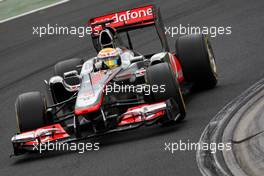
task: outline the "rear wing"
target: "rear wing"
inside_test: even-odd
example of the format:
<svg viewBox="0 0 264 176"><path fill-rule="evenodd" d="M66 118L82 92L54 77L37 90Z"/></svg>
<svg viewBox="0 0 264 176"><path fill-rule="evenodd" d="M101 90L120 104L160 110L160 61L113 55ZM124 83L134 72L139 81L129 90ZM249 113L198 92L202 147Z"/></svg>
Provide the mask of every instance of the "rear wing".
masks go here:
<svg viewBox="0 0 264 176"><path fill-rule="evenodd" d="M155 26L160 39L162 44L163 50L167 51L169 50L167 42L165 35L163 23L160 14L159 9L158 9L153 5L146 5L144 6L138 7L126 10L116 12L97 17L90 19L88 23L91 27L92 31L91 37L92 37L94 45L97 43L93 40L95 40L98 38L100 32L103 28L108 27L114 28L117 32L124 32L124 31L128 33L129 30L133 30L150 26ZM94 47L97 49L97 46Z"/></svg>
<svg viewBox="0 0 264 176"><path fill-rule="evenodd" d="M89 20L89 25L91 26L92 30L92 35L94 36L98 35L100 31L101 31L103 26L101 25L105 22L108 22L104 25L110 27L111 27L117 30L117 31L128 30L131 28L137 28L149 25L153 25L155 22L155 7L152 5L148 5L140 7L139 7L128 10L126 10L109 14L93 18Z"/></svg>

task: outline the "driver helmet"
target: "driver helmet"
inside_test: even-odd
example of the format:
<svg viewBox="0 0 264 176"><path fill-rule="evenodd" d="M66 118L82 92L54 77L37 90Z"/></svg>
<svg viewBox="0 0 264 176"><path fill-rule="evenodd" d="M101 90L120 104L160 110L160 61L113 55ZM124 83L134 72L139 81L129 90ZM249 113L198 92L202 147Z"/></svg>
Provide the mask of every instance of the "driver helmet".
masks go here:
<svg viewBox="0 0 264 176"><path fill-rule="evenodd" d="M119 54L117 50L118 49L110 48L105 48L103 49L98 53L97 58L97 65L100 65L101 69L112 69L117 67L121 65L121 59Z"/></svg>

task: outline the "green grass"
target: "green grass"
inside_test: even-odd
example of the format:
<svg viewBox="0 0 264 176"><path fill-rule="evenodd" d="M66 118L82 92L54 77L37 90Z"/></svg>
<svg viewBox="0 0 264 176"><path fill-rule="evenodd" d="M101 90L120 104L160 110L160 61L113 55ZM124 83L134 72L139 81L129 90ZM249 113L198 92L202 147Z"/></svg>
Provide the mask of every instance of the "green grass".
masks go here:
<svg viewBox="0 0 264 176"><path fill-rule="evenodd" d="M8 18L22 14L29 11L43 7L60 1L62 0L2 0L2 1L0 0L0 21Z"/></svg>

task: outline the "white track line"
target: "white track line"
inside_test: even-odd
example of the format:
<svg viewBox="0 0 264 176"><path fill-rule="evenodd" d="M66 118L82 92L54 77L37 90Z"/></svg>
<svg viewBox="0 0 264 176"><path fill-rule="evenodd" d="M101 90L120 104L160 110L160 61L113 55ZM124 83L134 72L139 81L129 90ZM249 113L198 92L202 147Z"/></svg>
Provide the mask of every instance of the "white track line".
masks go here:
<svg viewBox="0 0 264 176"><path fill-rule="evenodd" d="M11 17L0 21L0 24L6 22L20 17L25 16L29 14L34 13L38 11L46 9L51 7L56 6L60 4L66 3L67 2L71 0L63 0L61 1L60 1L56 3L51 4L40 8L29 11L16 16ZM0 1L1 3L1 0Z"/></svg>

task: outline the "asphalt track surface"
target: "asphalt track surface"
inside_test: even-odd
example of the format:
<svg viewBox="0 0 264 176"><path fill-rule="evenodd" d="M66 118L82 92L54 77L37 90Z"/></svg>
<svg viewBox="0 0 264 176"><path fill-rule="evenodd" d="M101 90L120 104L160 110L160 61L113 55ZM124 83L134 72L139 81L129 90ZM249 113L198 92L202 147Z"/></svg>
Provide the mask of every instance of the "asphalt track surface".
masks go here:
<svg viewBox="0 0 264 176"><path fill-rule="evenodd" d="M227 103L264 76L263 42L264 36L263 30L264 26L264 1L260 0L251 1L245 0L180 0L140 1L76 0L72 0L71 2L17 19L0 25L0 108L0 175L126 175L188 175L192 176L200 174L196 164L195 151L177 152L172 154L164 150L164 143L184 141L197 142L205 126L216 113ZM215 53L219 70L220 78L218 87L212 90L198 93L192 96L187 104L188 113L185 121L173 127L163 128L156 126L104 137L99 139L101 143L99 151L80 154L72 152L49 153L43 156L27 155L9 159L9 154L12 150L10 141L10 137L16 132L16 124L14 106L14 101L19 93L35 90L43 90L43 80L52 75L52 67L57 61L75 57L91 56L95 54L89 38L79 38L75 36L55 36L40 38L32 35L32 26L37 26L50 24L71 25L83 25L88 18L120 7L127 8L144 3L154 2L161 7L162 14L166 25L174 26L180 24L232 26L232 35L218 37L211 40ZM169 38L170 47L174 45L175 38ZM151 47L144 41L137 41L147 48Z"/></svg>

